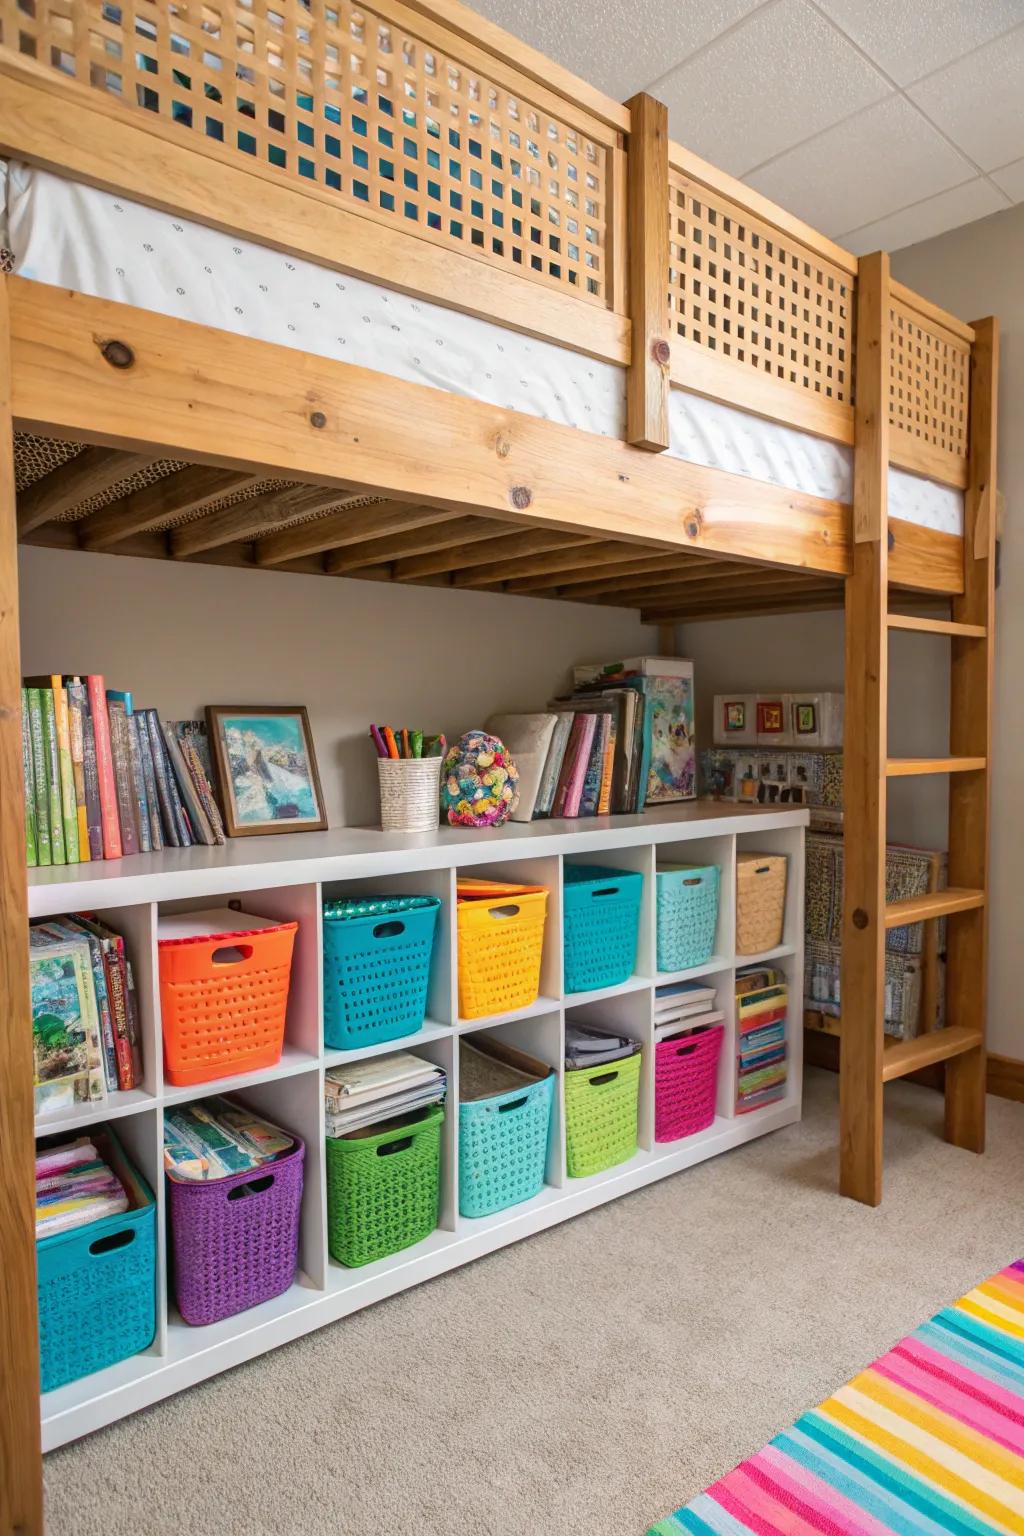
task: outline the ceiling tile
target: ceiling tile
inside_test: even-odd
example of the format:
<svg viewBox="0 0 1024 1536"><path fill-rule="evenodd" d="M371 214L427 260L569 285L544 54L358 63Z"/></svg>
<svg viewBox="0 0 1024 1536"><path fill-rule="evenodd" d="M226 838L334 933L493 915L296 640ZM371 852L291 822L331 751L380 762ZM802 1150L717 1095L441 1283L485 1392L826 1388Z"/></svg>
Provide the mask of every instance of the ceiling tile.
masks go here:
<svg viewBox="0 0 1024 1536"><path fill-rule="evenodd" d="M822 133L747 177L749 184L825 233L833 235L874 222L906 206L910 199L921 200L971 179L975 169L938 134L902 96L895 95Z"/></svg>
<svg viewBox="0 0 1024 1536"><path fill-rule="evenodd" d="M945 65L1003 33L1024 20L1024 0L899 0L816 0L820 7L899 85L904 86Z"/></svg>
<svg viewBox="0 0 1024 1536"><path fill-rule="evenodd" d="M993 172L991 178L1009 197L1014 202L1024 202L1024 159L1019 159Z"/></svg>
<svg viewBox="0 0 1024 1536"><path fill-rule="evenodd" d="M628 0L519 0L471 0L474 9L619 101L625 99L749 14L763 0Z"/></svg>
<svg viewBox="0 0 1024 1536"><path fill-rule="evenodd" d="M908 89L908 96L985 171L1024 155L1024 26L963 58Z"/></svg>
<svg viewBox="0 0 1024 1536"><path fill-rule="evenodd" d="M738 175L885 95L887 87L879 74L804 0L781 0L753 13L744 23L647 88L668 104L673 138L721 168Z"/></svg>
<svg viewBox="0 0 1024 1536"><path fill-rule="evenodd" d="M857 256L877 250L895 251L975 220L1009 206L1009 201L984 178L977 178L853 231L837 236L839 243Z"/></svg>

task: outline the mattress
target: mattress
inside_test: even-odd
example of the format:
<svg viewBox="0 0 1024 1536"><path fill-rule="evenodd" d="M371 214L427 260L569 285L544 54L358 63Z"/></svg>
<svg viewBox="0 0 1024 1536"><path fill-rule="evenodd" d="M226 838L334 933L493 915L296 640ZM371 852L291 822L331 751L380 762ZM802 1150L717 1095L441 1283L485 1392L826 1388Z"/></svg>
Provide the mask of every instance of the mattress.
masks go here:
<svg viewBox="0 0 1024 1536"><path fill-rule="evenodd" d="M624 437L626 369L428 302L22 164L1 162L5 228L0 239L11 251L13 271L29 278L374 369L387 374L605 436ZM847 502L852 499L852 450L673 387L670 396L670 456L806 493ZM889 473L889 515L939 530L958 534L963 528L963 493L892 467Z"/></svg>

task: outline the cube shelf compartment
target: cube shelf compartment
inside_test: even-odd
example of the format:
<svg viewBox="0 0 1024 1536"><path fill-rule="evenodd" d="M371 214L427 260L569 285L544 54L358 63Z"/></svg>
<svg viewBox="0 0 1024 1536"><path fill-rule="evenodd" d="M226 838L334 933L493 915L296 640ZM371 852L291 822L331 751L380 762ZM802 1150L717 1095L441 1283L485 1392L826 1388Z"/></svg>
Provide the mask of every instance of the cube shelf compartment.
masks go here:
<svg viewBox="0 0 1024 1536"><path fill-rule="evenodd" d="M395 836L358 828L235 841L215 850L172 850L123 861L29 871L30 915L37 917L94 909L128 938L139 997L146 1073L143 1087L99 1107L37 1123L37 1135L82 1131L109 1120L157 1199L158 1284L156 1337L146 1352L45 1395L42 1401L43 1444L49 1450L246 1359L465 1262L800 1119L804 810L698 804L588 822L512 824L494 834L444 827L401 844ZM289 1291L259 1306L207 1327L188 1327L168 1299L162 1133L164 1106L222 1091L236 1093L258 1113L300 1135L307 1147L297 1274ZM449 1106L442 1133L440 1220L435 1232L408 1249L355 1269L334 1262L328 1252L322 1075L327 1065L408 1049L443 1066L449 1077ZM156 950L158 912L236 903L243 912L298 922L282 1059L274 1066L191 1090L164 1082ZM322 901L329 898L385 894L426 895L440 900L425 1025L409 1036L338 1052L323 1046ZM490 1031L551 1065L556 1073L544 1187L528 1201L480 1218L458 1213L458 1039ZM539 994L535 1002L508 1015L467 1020L458 1014L456 881L461 874L547 886L549 893ZM642 1043L637 1150L625 1163L585 1178L568 1178L565 1142L564 1025L567 1014L630 1034ZM715 1120L707 1129L676 1143L654 1141L654 987L666 981L692 978L715 984L725 1020ZM566 995L563 984L563 864L624 868L644 875L635 974L616 986ZM759 957L785 970L790 984L789 1071L785 1099L745 1117L734 1114L735 969ZM659 863L715 863L723 873L714 956L689 972L657 971L655 873ZM785 853L789 860L783 943L769 956L735 958L735 862L737 849Z"/></svg>

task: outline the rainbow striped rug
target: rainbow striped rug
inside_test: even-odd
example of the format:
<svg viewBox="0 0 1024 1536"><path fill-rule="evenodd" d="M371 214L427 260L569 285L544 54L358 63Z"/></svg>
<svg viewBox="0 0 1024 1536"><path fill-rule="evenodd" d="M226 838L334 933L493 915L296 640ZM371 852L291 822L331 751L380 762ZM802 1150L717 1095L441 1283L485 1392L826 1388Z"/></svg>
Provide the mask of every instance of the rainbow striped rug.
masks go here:
<svg viewBox="0 0 1024 1536"><path fill-rule="evenodd" d="M1024 1263L1023 1259L989 1279L913 1333L821 1405L674 1514L654 1526L647 1536L871 1536L992 1536L1024 1536Z"/></svg>

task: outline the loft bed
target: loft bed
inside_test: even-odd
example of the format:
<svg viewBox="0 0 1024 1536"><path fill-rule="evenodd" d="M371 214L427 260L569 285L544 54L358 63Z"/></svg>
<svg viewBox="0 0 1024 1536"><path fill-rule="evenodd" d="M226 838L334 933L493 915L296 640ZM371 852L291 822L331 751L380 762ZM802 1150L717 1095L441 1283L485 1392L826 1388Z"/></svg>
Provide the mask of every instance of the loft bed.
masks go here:
<svg viewBox="0 0 1024 1536"><path fill-rule="evenodd" d="M665 109L644 95L619 105L451 0L385 0L373 12L343 0L241 0L230 6L179 0L0 0L0 113L5 255L0 361L12 448L0 447L8 509L2 554L5 1026L1 1032L4 1249L16 1253L1 1314L15 1404L0 1419L29 1470L15 1497L26 1530L38 1529L33 1429L24 1410L34 1366L29 1156L31 1130L25 972L15 543L503 592L636 608L651 623L845 607L847 616L847 835L840 1187L873 1204L880 1198L882 1080L945 1060L948 1138L979 1150L983 1137L985 909L995 476L995 322L963 323L892 280L885 256L859 259L668 139ZM885 909L885 779L910 772L950 772L950 887L920 913ZM953 653L950 758L893 761L886 755L886 640L893 626L949 635ZM950 914L949 1029L882 1052L884 925Z"/></svg>

